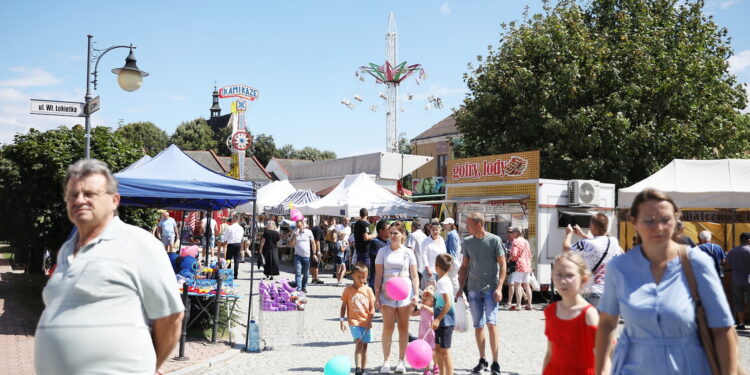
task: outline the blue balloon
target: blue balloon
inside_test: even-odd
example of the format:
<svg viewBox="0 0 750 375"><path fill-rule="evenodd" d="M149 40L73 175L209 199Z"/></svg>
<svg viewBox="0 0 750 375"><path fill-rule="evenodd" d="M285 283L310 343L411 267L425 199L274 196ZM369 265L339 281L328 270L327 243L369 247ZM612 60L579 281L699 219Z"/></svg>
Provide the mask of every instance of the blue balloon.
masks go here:
<svg viewBox="0 0 750 375"><path fill-rule="evenodd" d="M341 355L334 357L327 362L324 368L324 375L346 375L350 373L351 367L350 359L346 356Z"/></svg>

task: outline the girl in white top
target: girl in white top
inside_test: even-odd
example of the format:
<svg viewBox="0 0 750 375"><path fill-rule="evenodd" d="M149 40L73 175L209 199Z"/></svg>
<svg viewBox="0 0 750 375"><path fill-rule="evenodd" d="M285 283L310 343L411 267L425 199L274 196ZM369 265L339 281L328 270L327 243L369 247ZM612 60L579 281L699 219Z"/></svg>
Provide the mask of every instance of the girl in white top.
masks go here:
<svg viewBox="0 0 750 375"><path fill-rule="evenodd" d="M380 249L376 258L375 265L376 274L375 285L376 307L381 309L383 318L382 345L384 356L384 363L380 371L382 373L391 373L389 360L390 356L393 331L398 319L399 345L399 359L395 370L396 374L405 372L404 362L406 347L408 343L408 333L410 313L418 301L418 282L417 263L413 251L403 245L406 239L403 222L397 221L389 226L390 244ZM393 277L400 277L406 280L410 286L409 296L403 300L397 301L388 297L384 291L384 282Z"/></svg>
<svg viewBox="0 0 750 375"><path fill-rule="evenodd" d="M430 236L424 239L420 247L422 258L422 262L424 269L423 276L427 279L426 283L429 285L435 285L436 277L435 261L438 255L447 252L447 251L444 239L440 236L441 226L438 220L433 220L430 224Z"/></svg>

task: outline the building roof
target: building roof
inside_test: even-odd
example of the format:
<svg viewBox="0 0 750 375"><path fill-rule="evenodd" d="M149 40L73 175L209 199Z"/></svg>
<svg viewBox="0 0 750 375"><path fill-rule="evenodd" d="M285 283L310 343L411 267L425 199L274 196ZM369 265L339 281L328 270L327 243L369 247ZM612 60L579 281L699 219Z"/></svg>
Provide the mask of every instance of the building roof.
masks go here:
<svg viewBox="0 0 750 375"><path fill-rule="evenodd" d="M216 155L213 151L209 150L207 151L185 151L185 153L195 161L212 170L219 173L227 173L229 170L231 161L231 157L223 157ZM271 181L271 177L261 165L259 161L253 156L249 157L246 157L244 176L246 180L264 184Z"/></svg>
<svg viewBox="0 0 750 375"><path fill-rule="evenodd" d="M457 135L461 133L456 126L456 122L453 116L449 114L449 116L437 123L420 134L411 140L414 141L442 136L453 135Z"/></svg>
<svg viewBox="0 0 750 375"><path fill-rule="evenodd" d="M283 169L287 176L291 177L294 175L289 173L296 167L304 165L309 163L313 163L313 160L299 159L287 159L272 157L272 160L275 160L278 165Z"/></svg>
<svg viewBox="0 0 750 375"><path fill-rule="evenodd" d="M250 180L254 182L266 183L271 181L272 179L265 169L255 157L256 156L246 157L244 165L245 169L244 174L246 180ZM224 165L226 165L228 170L231 163L231 157L218 157Z"/></svg>

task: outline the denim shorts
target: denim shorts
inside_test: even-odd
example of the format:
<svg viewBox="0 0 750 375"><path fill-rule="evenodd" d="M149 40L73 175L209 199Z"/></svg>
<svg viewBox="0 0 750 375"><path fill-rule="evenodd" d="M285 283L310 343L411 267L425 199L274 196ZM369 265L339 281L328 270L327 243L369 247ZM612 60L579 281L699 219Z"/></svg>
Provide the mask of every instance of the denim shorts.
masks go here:
<svg viewBox="0 0 750 375"><path fill-rule="evenodd" d="M372 341L370 330L364 327L354 326L350 326L350 331L352 336L355 342L361 338L361 342L366 343L371 343Z"/></svg>
<svg viewBox="0 0 750 375"><path fill-rule="evenodd" d="M474 324L473 323L474 328L482 328L485 324L493 325L497 325L497 316L498 304L494 299L494 290L491 289L487 291L468 291L468 299L470 307L470 310Z"/></svg>
<svg viewBox="0 0 750 375"><path fill-rule="evenodd" d="M344 257L342 256L336 255L335 258L335 264L337 265L341 264L341 265L345 264Z"/></svg>

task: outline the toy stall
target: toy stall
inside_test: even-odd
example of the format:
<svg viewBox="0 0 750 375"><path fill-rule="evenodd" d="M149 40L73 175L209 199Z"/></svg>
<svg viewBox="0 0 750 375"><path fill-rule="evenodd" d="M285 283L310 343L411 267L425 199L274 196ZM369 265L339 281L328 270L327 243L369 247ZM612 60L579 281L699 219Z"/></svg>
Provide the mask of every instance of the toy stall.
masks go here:
<svg viewBox="0 0 750 375"><path fill-rule="evenodd" d="M567 224L577 224L584 228L588 228L590 217L597 212L606 213L615 227L614 203L614 185L582 180L556 180L540 178L540 151L524 152L449 160L445 200L421 202L446 204L447 209L446 216L455 217L461 237L467 236L465 217L474 212L482 212L486 220L486 230L501 237L504 241L508 241L508 228L515 225L524 229L524 236L529 242L532 250L534 270L543 290L547 290L551 281L551 264L555 257L562 252L562 243Z"/></svg>
<svg viewBox="0 0 750 375"><path fill-rule="evenodd" d="M193 211L206 211L208 217L212 217L214 212L229 208L234 208L240 204L255 201L255 190L253 182L234 179L209 170L196 162L174 145L170 146L148 161L127 168L114 175L118 179L122 205L130 206ZM187 315L191 312L190 306L195 301L199 315L206 314L212 317L213 330L212 341L216 340L216 333L219 323L219 307L223 304L233 311L240 296L236 293L231 271L218 265L211 267L204 267L198 262L199 248L195 246L190 248L181 248L178 254L171 255L176 277L175 288L181 288ZM191 322L190 316L183 319L183 328L180 343L179 359L185 359L184 354L187 324ZM250 298L248 311L252 311L252 298ZM253 280L252 274L254 266L251 270L251 292Z"/></svg>

